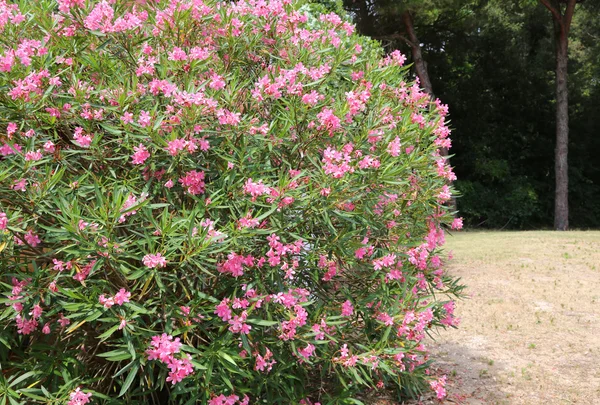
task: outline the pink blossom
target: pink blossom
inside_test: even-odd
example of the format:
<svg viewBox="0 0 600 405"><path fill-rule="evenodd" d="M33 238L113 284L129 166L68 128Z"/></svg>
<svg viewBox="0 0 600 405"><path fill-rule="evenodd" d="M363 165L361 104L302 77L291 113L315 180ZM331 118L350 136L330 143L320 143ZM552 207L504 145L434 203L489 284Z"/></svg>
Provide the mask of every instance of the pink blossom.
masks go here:
<svg viewBox="0 0 600 405"><path fill-rule="evenodd" d="M229 299L223 299L216 307L214 313L218 316L224 321L227 321L232 318L232 312L230 308L229 307Z"/></svg>
<svg viewBox="0 0 600 405"><path fill-rule="evenodd" d="M401 138L397 137L395 139L388 144L387 151L391 156L396 157L401 153L401 146L400 139Z"/></svg>
<svg viewBox="0 0 600 405"><path fill-rule="evenodd" d="M254 370L264 372L264 371L269 372L271 371L273 366L277 363L275 360L271 360L273 353L266 347L266 352L264 356L257 353L255 354L256 358Z"/></svg>
<svg viewBox="0 0 600 405"><path fill-rule="evenodd" d="M323 99L324 97L314 90L310 91L312 92L303 95L302 100L303 103L312 106L316 105L319 101Z"/></svg>
<svg viewBox="0 0 600 405"><path fill-rule="evenodd" d="M101 294L98 299L100 304L102 304L106 309L111 308L114 304L114 300L112 297L106 298L104 294Z"/></svg>
<svg viewBox="0 0 600 405"><path fill-rule="evenodd" d="M131 293L122 288L116 295L115 293L114 300L115 304L119 305L120 306L127 302L130 302L129 299L131 297Z"/></svg>
<svg viewBox="0 0 600 405"><path fill-rule="evenodd" d="M382 322L387 326L390 326L394 324L394 321L392 317L388 314L384 312L382 312L378 314L377 319L378 320Z"/></svg>
<svg viewBox="0 0 600 405"><path fill-rule="evenodd" d="M85 28L96 31L100 31L104 33L112 31L112 20L114 16L114 11L107 1L104 0L97 4L96 4L94 8L89 15L85 18L84 23Z"/></svg>
<svg viewBox="0 0 600 405"><path fill-rule="evenodd" d="M262 183L262 179L257 182L253 182L252 178L248 178L244 186L244 192L251 195L254 198L264 194L268 193L270 189Z"/></svg>
<svg viewBox="0 0 600 405"><path fill-rule="evenodd" d="M18 128L17 124L13 122L9 122L7 126L7 135L9 138L10 139L15 132L16 134L16 132Z"/></svg>
<svg viewBox="0 0 600 405"><path fill-rule="evenodd" d="M132 164L136 165L141 164L142 164L150 157L150 153L149 153L144 145L140 143L137 147L134 147L135 152L132 156Z"/></svg>
<svg viewBox="0 0 600 405"><path fill-rule="evenodd" d="M125 124L129 124L133 122L133 114L129 112L125 112L121 117L121 121Z"/></svg>
<svg viewBox="0 0 600 405"><path fill-rule="evenodd" d="M446 392L445 387L444 389L446 382L446 376L443 376L437 380L431 381L430 380L430 385L431 387L436 393L437 398L441 400L441 399L445 398L447 393Z"/></svg>
<svg viewBox="0 0 600 405"><path fill-rule="evenodd" d="M35 152L33 152L31 151L26 153L25 156L25 161L38 161L42 159L42 154L39 150Z"/></svg>
<svg viewBox="0 0 600 405"><path fill-rule="evenodd" d="M346 300L342 305L342 316L352 316L354 311L354 308L352 304L349 300Z"/></svg>
<svg viewBox="0 0 600 405"><path fill-rule="evenodd" d="M211 81L208 86L212 89L219 90L225 88L226 84L226 83L223 78L223 77L215 73L214 72L211 76Z"/></svg>
<svg viewBox="0 0 600 405"><path fill-rule="evenodd" d="M173 156L177 156L178 152L183 150L187 147L189 142L183 139L181 139L177 138L168 142L168 146L165 149Z"/></svg>
<svg viewBox="0 0 600 405"><path fill-rule="evenodd" d="M27 243L31 246L34 247L38 246L41 242L41 241L38 235L33 233L30 229L25 235L24 238Z"/></svg>
<svg viewBox="0 0 600 405"><path fill-rule="evenodd" d="M32 333L38 327L38 323L36 319L27 319L20 316L22 315L18 315L14 318L17 325L17 333L19 334L28 335Z"/></svg>
<svg viewBox="0 0 600 405"><path fill-rule="evenodd" d="M182 185L182 186L187 187L188 194L196 195L204 193L205 189L205 184L204 180L205 176L204 172L192 170L186 173L184 177L180 178L179 181Z"/></svg>
<svg viewBox="0 0 600 405"><path fill-rule="evenodd" d="M315 346L309 343L305 348L298 350L299 355L306 360L308 360L314 353L316 349Z"/></svg>
<svg viewBox="0 0 600 405"><path fill-rule="evenodd" d="M31 312L28 314L31 315L34 319L38 319L40 318L43 311L42 307L38 304L35 304Z"/></svg>
<svg viewBox="0 0 600 405"><path fill-rule="evenodd" d="M55 150L55 144L51 141L47 141L44 145L43 147L46 152L49 153L53 153Z"/></svg>
<svg viewBox="0 0 600 405"><path fill-rule="evenodd" d="M463 228L463 218L459 217L458 218L454 218L452 224L451 223L451 228L454 229L459 230Z"/></svg>
<svg viewBox="0 0 600 405"><path fill-rule="evenodd" d="M441 202L444 202L450 200L451 196L452 196L448 185L444 185L438 196L438 200Z"/></svg>
<svg viewBox="0 0 600 405"><path fill-rule="evenodd" d="M88 134L84 134L83 129L84 128L78 127L75 130L74 135L73 137L79 146L86 148L90 146L92 142L92 136Z"/></svg>
<svg viewBox="0 0 600 405"><path fill-rule="evenodd" d="M222 263L217 265L217 270L222 273L228 273L235 277L243 276L244 272L243 266L252 266L254 262L254 258L251 256L247 256L239 255L233 252L228 255L227 259Z"/></svg>
<svg viewBox="0 0 600 405"><path fill-rule="evenodd" d="M0 230L4 230L7 228L8 224L7 214L4 212L0 212Z"/></svg>
<svg viewBox="0 0 600 405"><path fill-rule="evenodd" d="M166 258L161 255L161 253L156 253L158 254L148 254L143 257L143 264L149 268L155 268L157 267L162 268L166 267L167 263L167 262Z"/></svg>
<svg viewBox="0 0 600 405"><path fill-rule="evenodd" d="M340 119L335 115L333 110L328 108L324 108L317 116L321 123L321 127L330 131L330 133L340 128Z"/></svg>
<svg viewBox="0 0 600 405"><path fill-rule="evenodd" d="M42 333L46 334L50 334L51 332L50 328L49 323L47 323L43 326L42 331Z"/></svg>
<svg viewBox="0 0 600 405"><path fill-rule="evenodd" d="M62 327L68 326L70 324L70 320L67 318L61 313L59 313L60 318L59 318L58 322L61 326Z"/></svg>
<svg viewBox="0 0 600 405"><path fill-rule="evenodd" d="M18 191L26 191L26 187L27 181L26 179L21 179L19 180L15 180L13 186L12 184L11 188Z"/></svg>
<svg viewBox="0 0 600 405"><path fill-rule="evenodd" d="M168 53L168 59L174 61L183 61L187 60L187 54L182 49L178 47L174 47L172 51Z"/></svg>
<svg viewBox="0 0 600 405"><path fill-rule="evenodd" d="M150 114L146 111L142 110L140 113L138 120L138 122L141 127L145 127L149 126L151 122L151 118Z"/></svg>
<svg viewBox="0 0 600 405"><path fill-rule="evenodd" d="M79 387L76 390L70 393L70 399L67 405L84 405L90 402L90 398L92 395L91 393L87 393L87 394L81 391Z"/></svg>

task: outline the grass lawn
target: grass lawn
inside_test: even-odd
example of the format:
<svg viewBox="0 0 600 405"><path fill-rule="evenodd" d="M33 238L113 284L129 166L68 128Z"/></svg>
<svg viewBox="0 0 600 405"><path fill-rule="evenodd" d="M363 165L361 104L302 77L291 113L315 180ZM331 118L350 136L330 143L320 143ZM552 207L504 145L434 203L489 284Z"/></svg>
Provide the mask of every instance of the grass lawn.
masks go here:
<svg viewBox="0 0 600 405"><path fill-rule="evenodd" d="M462 321L459 329L442 331L432 344L439 365L450 377L448 404L525 404L529 405L578 404L600 404L600 232L566 232L537 231L533 232L463 232L448 236L446 248L453 251L454 258L449 267L450 271L461 278L468 287L469 298L458 303L457 312Z"/></svg>

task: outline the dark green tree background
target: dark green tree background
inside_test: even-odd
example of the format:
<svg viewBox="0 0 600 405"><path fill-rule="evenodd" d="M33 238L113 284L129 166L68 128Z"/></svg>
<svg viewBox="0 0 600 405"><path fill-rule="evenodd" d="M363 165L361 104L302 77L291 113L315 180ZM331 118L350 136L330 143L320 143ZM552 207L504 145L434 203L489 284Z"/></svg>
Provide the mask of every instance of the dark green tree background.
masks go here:
<svg viewBox="0 0 600 405"><path fill-rule="evenodd" d="M463 194L458 200L458 208L469 226L475 227L531 229L552 227L554 220L556 118L554 26L549 11L536 0L345 0L343 6L355 23L359 31L381 41L389 50L400 49L410 58L413 54L405 17L409 12L434 95L450 106L453 134L452 162L459 179L454 185ZM600 158L596 155L600 149L600 2L589 0L577 5L569 35L569 221L571 228L600 228ZM325 6L335 9L336 1L326 1Z"/></svg>

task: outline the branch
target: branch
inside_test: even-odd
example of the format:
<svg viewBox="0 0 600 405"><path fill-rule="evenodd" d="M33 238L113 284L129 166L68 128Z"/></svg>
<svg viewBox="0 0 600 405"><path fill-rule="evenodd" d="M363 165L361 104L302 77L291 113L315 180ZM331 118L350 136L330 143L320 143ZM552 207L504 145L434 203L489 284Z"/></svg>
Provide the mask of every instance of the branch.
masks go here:
<svg viewBox="0 0 600 405"><path fill-rule="evenodd" d="M569 31L577 0L569 0L563 19L563 22L565 26L565 32L568 33Z"/></svg>
<svg viewBox="0 0 600 405"><path fill-rule="evenodd" d="M403 35L399 33L395 33L393 34L381 36L375 36L371 37L374 39L381 40L386 40L399 39L404 42L411 47L413 47L414 43L412 42L407 38Z"/></svg>
<svg viewBox="0 0 600 405"><path fill-rule="evenodd" d="M561 23L562 23L562 16L560 12L560 9L558 9L551 4L549 0L540 0L540 1L552 14L555 20L556 20ZM574 0L572 0L573 2L574 4Z"/></svg>

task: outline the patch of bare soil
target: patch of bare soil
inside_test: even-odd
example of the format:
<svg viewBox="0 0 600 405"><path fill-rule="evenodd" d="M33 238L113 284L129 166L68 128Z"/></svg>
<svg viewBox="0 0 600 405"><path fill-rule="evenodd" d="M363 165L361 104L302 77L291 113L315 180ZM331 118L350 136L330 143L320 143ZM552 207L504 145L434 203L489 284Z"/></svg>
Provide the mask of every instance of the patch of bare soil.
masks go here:
<svg viewBox="0 0 600 405"><path fill-rule="evenodd" d="M457 312L462 321L458 329L442 331L430 344L440 369L449 376L448 397L444 404L552 405L557 404L600 404L600 232L496 232L474 233L464 232L448 238L448 248L455 255L449 270L461 278L467 286L470 298L457 303ZM425 398L423 404L440 403Z"/></svg>

